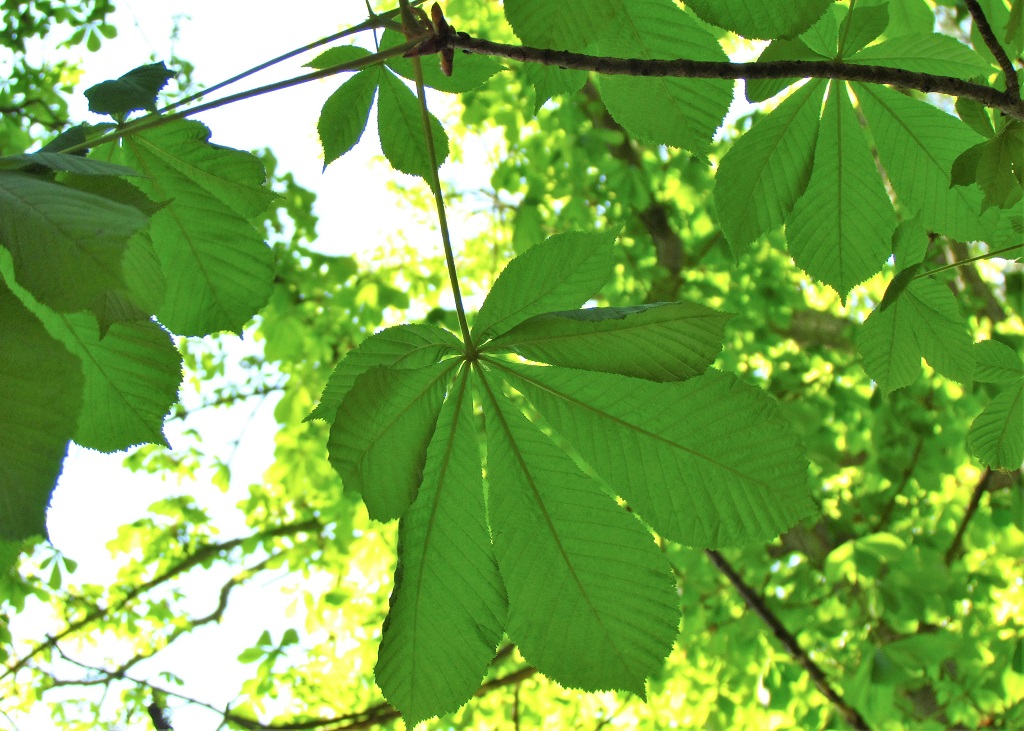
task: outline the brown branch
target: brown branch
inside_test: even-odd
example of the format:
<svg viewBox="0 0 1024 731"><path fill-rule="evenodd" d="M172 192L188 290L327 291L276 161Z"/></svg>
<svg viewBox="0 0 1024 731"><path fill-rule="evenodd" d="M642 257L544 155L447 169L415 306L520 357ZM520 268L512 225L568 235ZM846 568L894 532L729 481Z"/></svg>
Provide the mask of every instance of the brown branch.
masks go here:
<svg viewBox="0 0 1024 731"><path fill-rule="evenodd" d="M935 75L882 66L845 63L837 61L796 61L788 60L746 63L698 61L686 59L658 60L603 57L563 51L497 43L459 33L449 33L413 52L429 52L449 48L525 62L589 71L608 75L733 79L823 78L881 84L972 99L986 106L998 109L1016 119L1024 119L1024 101L1007 92L951 77Z"/></svg>
<svg viewBox="0 0 1024 731"><path fill-rule="evenodd" d="M949 566L960 551L967 527L980 505L981 498L988 487L993 474L990 469L986 469L981 478L975 486L963 518L958 526L957 531L944 557L945 564Z"/></svg>
<svg viewBox="0 0 1024 731"><path fill-rule="evenodd" d="M290 535L301 532L320 531L321 525L316 517L297 523L284 525L259 533L220 543L209 544L199 548L180 562L149 581L139 585L108 608L98 606L77 621L70 622L66 628L33 647L28 653L9 666L0 676L1 680L25 667L32 658L44 650L55 646L57 642L97 620L120 610L142 594L166 582L223 552L228 552L255 538L260 540Z"/></svg>
<svg viewBox="0 0 1024 731"><path fill-rule="evenodd" d="M996 37L979 3L975 0L964 0L967 8L981 36L1003 71L1007 88L1007 94L1019 98L1019 82L1016 70L1008 56Z"/></svg>
<svg viewBox="0 0 1024 731"><path fill-rule="evenodd" d="M807 671L818 688L840 712L849 724L858 729L866 729L870 728L859 712L845 701L839 692L834 688L822 669L800 646L795 636L789 632L760 596L747 584L721 554L713 550L705 550L706 554L719 571L725 575L747 604L768 626L776 637L796 661Z"/></svg>

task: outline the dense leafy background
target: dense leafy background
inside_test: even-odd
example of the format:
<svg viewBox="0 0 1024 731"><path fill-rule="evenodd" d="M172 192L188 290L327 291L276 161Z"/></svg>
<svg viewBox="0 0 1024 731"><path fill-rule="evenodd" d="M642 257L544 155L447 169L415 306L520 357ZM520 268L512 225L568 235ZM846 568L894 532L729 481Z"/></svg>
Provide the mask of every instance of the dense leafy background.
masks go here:
<svg viewBox="0 0 1024 731"><path fill-rule="evenodd" d="M475 143L492 145L492 175L484 192L446 185L453 210L474 214L457 264L464 289L485 298L472 324L477 353L462 346L440 259L395 242L376 261L339 255L316 239L312 194L275 169L275 158L212 145L206 125L180 119L92 147L88 158L59 153L113 129L112 124L71 128L57 83L63 65L28 66L23 42L65 22L91 49L113 33L106 4L36 3L5 13L4 45L16 53L11 81L0 93L0 313L0 601L8 614L52 608L52 624L34 636L15 636L0 616L0 709L9 714L48 703L61 686L82 687L80 702L50 706L61 728L148 726L147 705L190 703L159 659L195 631L220 623L237 590L273 574L296 599L237 659L252 672L230 699L198 698L231 727L334 728L403 724L381 694L413 721L445 713L436 727L588 726L835 727L857 713L872 727L1016 726L1023 722L1024 382L1020 250L1022 227L1021 123L964 98L953 101L862 83L760 79L741 87L754 106L733 105L731 80L608 76L459 54L450 79L425 58L427 84L452 95L449 115L431 118L435 156L457 165ZM669 2L508 0L502 8L452 0L444 10L456 28L487 39L624 57L850 61L1005 85L999 64L964 5L916 0L834 3ZM220 534L211 485L193 481L109 538L119 577L109 586L74 583L74 562L45 543L45 508L68 441L105 452L128 449L129 468L239 490L242 529ZM326 167L361 142L374 105L382 153L395 171L431 178L411 60L398 58L339 77L318 121ZM163 422L277 393L274 463L258 483L233 486L231 459L208 449L195 429L168 445ZM152 107L172 72L154 63L89 90L91 108L118 121ZM1023 2L980 2L1005 53L1020 65ZM362 60L377 49L369 35L315 57L313 69ZM420 179L396 176L403 216L430 209ZM216 574L207 605L196 610L190 576ZM198 383L202 401L188 408L177 399ZM224 330L260 344L247 356ZM404 41L391 29L378 39L384 51Z"/></svg>

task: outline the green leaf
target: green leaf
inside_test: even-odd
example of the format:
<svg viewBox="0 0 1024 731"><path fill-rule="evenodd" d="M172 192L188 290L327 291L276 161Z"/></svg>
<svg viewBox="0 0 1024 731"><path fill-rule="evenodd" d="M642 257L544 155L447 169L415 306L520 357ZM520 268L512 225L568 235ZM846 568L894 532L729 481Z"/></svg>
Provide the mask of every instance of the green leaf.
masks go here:
<svg viewBox="0 0 1024 731"><path fill-rule="evenodd" d="M508 593L509 607L507 632L528 662L564 686L589 690L622 689L646 698L645 678L658 671L672 647L679 620L679 602L669 565L648 531L609 496L498 391L485 381L484 409L487 434L487 464L490 523L498 566Z"/></svg>
<svg viewBox="0 0 1024 731"><path fill-rule="evenodd" d="M760 0L754 3L743 0L691 0L686 6L707 22L737 33L747 38L760 39L769 39L791 37L801 33L811 27L828 7L833 0L806 0L799 2L788 0Z"/></svg>
<svg viewBox="0 0 1024 731"><path fill-rule="evenodd" d="M899 223L893 235L893 244L892 249L898 271L903 271L922 263L926 255L930 241L928 234L915 216L904 220Z"/></svg>
<svg viewBox="0 0 1024 731"><path fill-rule="evenodd" d="M808 30L800 34L799 39L804 43L814 52L828 59L834 59L838 54L838 38L840 21L844 18L847 8L841 5L831 5Z"/></svg>
<svg viewBox="0 0 1024 731"><path fill-rule="evenodd" d="M930 33L935 23L935 13L925 0L890 0L888 4L889 22L884 34L889 38L911 34Z"/></svg>
<svg viewBox="0 0 1024 731"><path fill-rule="evenodd" d="M522 70L524 77L535 89L534 114L536 114L547 100L555 96L573 94L582 88L587 79L587 73L581 70L569 69L563 69L556 66L541 64L524 64Z"/></svg>
<svg viewBox="0 0 1024 731"><path fill-rule="evenodd" d="M885 66L923 73L948 76L968 80L976 76L989 74L992 70L990 65L972 49L947 35L929 33L900 36L863 49L847 59L848 63Z"/></svg>
<svg viewBox="0 0 1024 731"><path fill-rule="evenodd" d="M388 328L369 337L337 364L322 393L319 404L305 420L320 419L333 423L338 407L349 392L358 376L374 366L389 366L395 368L420 368L437 363L443 356L463 351L462 343L448 331L432 326L420 324L410 324Z"/></svg>
<svg viewBox="0 0 1024 731"><path fill-rule="evenodd" d="M528 359L566 367L615 373L656 381L684 380L704 372L716 358L721 348L725 324L732 316L695 303L679 302L615 308L595 308L541 314L528 319L488 343L486 351L509 349Z"/></svg>
<svg viewBox="0 0 1024 731"><path fill-rule="evenodd" d="M324 167L351 150L359 141L365 129L376 92L380 75L379 69L371 68L359 72L343 83L327 100L323 106L318 123L318 130L324 153Z"/></svg>
<svg viewBox="0 0 1024 731"><path fill-rule="evenodd" d="M702 155L709 150L711 139L727 112L732 99L733 82L728 80L643 77L613 75L599 77L601 96L613 118L640 141L675 146ZM727 57L715 38L670 0L646 0L642 3L625 3L613 33L599 43L601 55L629 58L662 59L685 58L710 61L728 61Z"/></svg>
<svg viewBox="0 0 1024 731"><path fill-rule="evenodd" d="M139 110L155 111L157 94L175 74L162 62L137 67L115 80L105 81L91 87L83 92L89 101L89 110L95 113L108 114L117 119L122 118L132 111Z"/></svg>
<svg viewBox="0 0 1024 731"><path fill-rule="evenodd" d="M0 386L0 482L0 540L20 540L35 535L46 535L45 513L82 405L83 378L78 360L48 334L40 322L19 300L0 277Z"/></svg>
<svg viewBox="0 0 1024 731"><path fill-rule="evenodd" d="M274 196L265 186L266 175L260 160L251 154L210 144L208 128L196 121L175 121L126 137L115 147L107 146L98 151L144 172L147 177L130 180L153 200L170 202L153 216L150 233L166 279L166 297L156 315L173 332L185 335L203 335L222 330L239 331L268 299L273 281L273 255L263 240L263 234L250 221L262 213Z"/></svg>
<svg viewBox="0 0 1024 731"><path fill-rule="evenodd" d="M402 517L399 526L398 568L375 670L376 680L388 700L401 711L409 729L427 717L452 712L472 697L480 685L504 630L507 607L504 587L496 565L487 524L480 461L467 369L458 378L452 394L443 406L427 453L423 483L414 502Z"/></svg>
<svg viewBox="0 0 1024 731"><path fill-rule="evenodd" d="M826 58L812 50L802 41L798 39L772 41L764 50L757 59L758 63L784 60L807 61L820 61ZM797 76L777 79L748 79L743 82L746 97L749 102L754 103L767 100L798 81Z"/></svg>
<svg viewBox="0 0 1024 731"><path fill-rule="evenodd" d="M805 188L811 174L821 103L827 82L813 79L798 90L736 141L719 163L714 192L715 205L722 230L736 256L750 242L782 225Z"/></svg>
<svg viewBox="0 0 1024 731"><path fill-rule="evenodd" d="M343 479L346 488L360 493L371 518L384 522L399 517L413 501L422 479L426 453L451 374L453 363L441 363L429 367L403 370L382 366L374 366L356 378L352 388L342 401L330 432L328 447L331 464Z"/></svg>
<svg viewBox="0 0 1024 731"><path fill-rule="evenodd" d="M1015 384L1005 388L998 393L973 422L967 436L967 449L985 465L994 469L1018 470L1024 462L1024 378Z"/></svg>
<svg viewBox="0 0 1024 731"><path fill-rule="evenodd" d="M510 261L493 285L475 319L472 332L475 343L481 344L489 337L507 330L534 315L553 310L577 308L597 293L613 273L612 253L617 231L601 233L568 232L554 235Z"/></svg>
<svg viewBox="0 0 1024 731"><path fill-rule="evenodd" d="M844 304L850 289L881 270L890 254L892 236L896 226L896 215L879 175L868 144L849 99L844 82L833 82L820 125L811 177L804 193L794 206L785 226L788 248L796 264L811 276L835 288Z"/></svg>
<svg viewBox="0 0 1024 731"><path fill-rule="evenodd" d="M984 192L983 208L994 206L1001 208L1011 208L1024 197L1024 127L1017 120L1011 120L993 138L967 149L954 162L951 174L951 182L953 186L966 185L976 182Z"/></svg>
<svg viewBox="0 0 1024 731"><path fill-rule="evenodd" d="M325 69L353 62L370 55L369 51L361 47L350 45L344 45L331 48L321 53L308 63L305 66L317 69Z"/></svg>
<svg viewBox="0 0 1024 731"><path fill-rule="evenodd" d="M1024 365L1019 354L1002 342L990 339L974 344L973 349L976 360L976 368L974 372L974 380L987 383L1012 384L1024 376Z"/></svg>
<svg viewBox="0 0 1024 731"><path fill-rule="evenodd" d="M948 289L929 277L912 280L894 300L875 309L863 324L858 341L858 348L863 359L865 371L885 393L910 385L920 371L920 361L923 356L935 370L947 377L964 384L970 383L974 368L972 338L958 309L956 300Z"/></svg>
<svg viewBox="0 0 1024 731"><path fill-rule="evenodd" d="M37 151L39 152L0 157L0 170L24 170L39 167L57 171L64 171L76 173L80 175L99 176L135 176L140 175L137 171L128 167L86 158L78 155L55 152Z"/></svg>
<svg viewBox="0 0 1024 731"><path fill-rule="evenodd" d="M421 58L424 86L451 93L460 93L479 87L495 74L503 70L503 66L493 57L477 54L460 54L456 56L452 76L447 76L442 72L436 57L426 56ZM414 82L415 76L412 59L402 56L390 59L386 62L388 67L401 76ZM380 50L383 51L406 42L406 38L399 32L388 28L381 39Z"/></svg>
<svg viewBox="0 0 1024 731"><path fill-rule="evenodd" d="M17 282L43 304L61 312L85 309L107 290L123 287L122 260L129 237L147 224L147 217L134 208L108 199L17 172L0 172L0 241L12 254Z"/></svg>
<svg viewBox="0 0 1024 731"><path fill-rule="evenodd" d="M870 126L881 161L902 204L913 212L920 212L920 223L928 230L935 231L963 241L986 239L990 231L991 216L984 220L979 218L981 194L976 188L950 188L950 171L957 156L967 148L981 141L980 137L958 119L927 104L881 86L858 84L852 85Z"/></svg>
<svg viewBox="0 0 1024 731"><path fill-rule="evenodd" d="M870 5L858 4L852 11L848 12L840 28L838 38L841 45L838 56L840 59L848 57L861 49L880 35L888 25L889 20L888 3L884 2L876 5Z"/></svg>
<svg viewBox="0 0 1024 731"><path fill-rule="evenodd" d="M416 96L400 79L390 72L383 70L380 74L378 105L378 129L382 150L391 164L396 170L428 179L432 173L423 130L420 103ZM448 138L439 121L430 113L430 121L437 164L441 166L448 154Z"/></svg>
<svg viewBox="0 0 1024 731"><path fill-rule="evenodd" d="M499 364L509 382L529 400L556 431L560 433L607 484L662 536L691 546L714 547L767 541L814 511L803 452L773 399L754 387L739 382L735 377L714 371L680 382L657 383L610 374L503 363Z"/></svg>
<svg viewBox="0 0 1024 731"><path fill-rule="evenodd" d="M563 0L557 3L546 0L506 0L503 5L505 15L514 32L525 45L546 48L583 52L618 22L624 9L624 0Z"/></svg>

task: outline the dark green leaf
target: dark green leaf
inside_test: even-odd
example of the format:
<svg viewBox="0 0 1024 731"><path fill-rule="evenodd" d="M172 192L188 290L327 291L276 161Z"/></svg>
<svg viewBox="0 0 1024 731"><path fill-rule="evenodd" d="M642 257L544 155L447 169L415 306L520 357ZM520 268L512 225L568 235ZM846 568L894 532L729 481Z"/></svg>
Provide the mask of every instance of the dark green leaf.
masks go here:
<svg viewBox="0 0 1024 731"><path fill-rule="evenodd" d="M137 67L115 80L105 81L91 87L84 92L89 101L89 111L100 114L108 114L117 119L122 118L132 111L140 110L155 111L157 94L175 74L161 62Z"/></svg>

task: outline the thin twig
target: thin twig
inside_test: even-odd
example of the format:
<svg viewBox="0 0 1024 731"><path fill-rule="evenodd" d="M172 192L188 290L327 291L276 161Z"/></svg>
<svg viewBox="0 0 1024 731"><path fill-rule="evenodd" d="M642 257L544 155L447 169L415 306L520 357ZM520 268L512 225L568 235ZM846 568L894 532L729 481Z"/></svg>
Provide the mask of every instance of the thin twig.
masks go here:
<svg viewBox="0 0 1024 731"><path fill-rule="evenodd" d="M713 550L705 550L706 554L714 565L722 572L742 597L746 603L768 626L790 654L809 674L818 688L840 712L851 725L858 729L866 729L870 728L861 714L844 700L838 690L834 688L822 669L800 646L795 636L789 632L760 596L747 584L721 554Z"/></svg>
<svg viewBox="0 0 1024 731"><path fill-rule="evenodd" d="M659 60L594 56L572 52L497 43L459 33L450 33L425 47L430 50L449 48L514 60L588 71L609 75L734 79L823 78L881 84L972 99L986 106L998 109L1015 118L1024 119L1024 103L1019 97L993 88L951 77L915 72L897 68L832 61L794 61L790 60L744 63L701 61L685 59Z"/></svg>
<svg viewBox="0 0 1024 731"><path fill-rule="evenodd" d="M963 517L958 526L957 531L944 557L945 564L949 566L960 551L967 527L980 505L981 498L988 487L992 474L991 469L986 469L973 491L967 508Z"/></svg>
<svg viewBox="0 0 1024 731"><path fill-rule="evenodd" d="M1008 56L996 37L979 3L975 0L964 0L967 8L982 38L1000 66L1004 74L1007 88L1007 94L1014 95L1019 99L1019 82L1016 70Z"/></svg>
<svg viewBox="0 0 1024 731"><path fill-rule="evenodd" d="M975 262L1001 256L1003 254L1016 250L1024 248L1024 243L1005 247L1001 249L961 260L929 270L921 272L912 278L915 279L931 276L937 273L969 264Z"/></svg>

